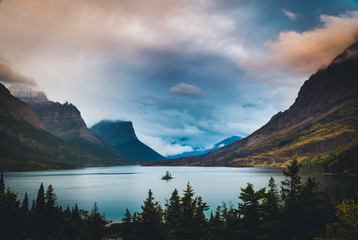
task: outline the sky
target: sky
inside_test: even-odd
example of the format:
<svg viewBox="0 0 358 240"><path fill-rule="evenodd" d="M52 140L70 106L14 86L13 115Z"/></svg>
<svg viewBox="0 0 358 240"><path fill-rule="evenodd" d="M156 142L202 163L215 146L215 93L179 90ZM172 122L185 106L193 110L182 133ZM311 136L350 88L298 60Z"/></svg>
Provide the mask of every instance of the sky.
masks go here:
<svg viewBox="0 0 358 240"><path fill-rule="evenodd" d="M350 0L147 0L1 0L0 5L0 80L7 85L19 85L44 91L50 100L62 103L67 101L77 106L88 127L104 119L132 121L139 139L163 155L168 156L192 150L191 146L209 147L226 138L234 135L245 137L268 122L273 115L288 108L294 101L303 82L316 71L328 65L331 60L356 40L358 35L358 2ZM177 139L186 139L186 144L178 143Z"/></svg>

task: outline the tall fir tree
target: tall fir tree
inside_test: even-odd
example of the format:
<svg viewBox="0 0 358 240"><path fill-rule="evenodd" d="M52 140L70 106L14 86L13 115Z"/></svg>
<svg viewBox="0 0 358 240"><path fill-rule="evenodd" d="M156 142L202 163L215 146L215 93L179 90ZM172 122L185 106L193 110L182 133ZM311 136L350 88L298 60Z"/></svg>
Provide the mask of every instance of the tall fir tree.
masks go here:
<svg viewBox="0 0 358 240"><path fill-rule="evenodd" d="M158 202L154 202L154 198L151 189L149 189L147 199L145 200L143 205L141 206L142 210L141 216L142 228L142 239L164 239L164 235L163 231L162 226L163 221L162 216L163 215L161 207Z"/></svg>
<svg viewBox="0 0 358 240"><path fill-rule="evenodd" d="M53 186L50 184L47 189L45 196L45 208L48 213L52 214L55 210L57 207L57 197L55 193L54 192Z"/></svg>
<svg viewBox="0 0 358 240"><path fill-rule="evenodd" d="M45 203L44 188L43 184L42 182L39 188L35 204L35 212L39 214L43 212L45 207Z"/></svg>
<svg viewBox="0 0 358 240"><path fill-rule="evenodd" d="M172 194L170 199L168 200L166 204L165 215L164 214L166 230L169 239L177 239L178 237L178 232L179 224L182 219L182 211L181 207L180 198L178 194L178 191L179 190L175 189Z"/></svg>
<svg viewBox="0 0 358 240"><path fill-rule="evenodd" d="M3 171L1 171L0 182L0 193L4 193L5 191L5 185L4 180Z"/></svg>
<svg viewBox="0 0 358 240"><path fill-rule="evenodd" d="M263 215L263 210L261 205L261 201L264 197L265 193L265 188L255 191L252 183L247 183L247 188L241 188L241 193L239 197L242 202L238 204L239 208L238 210L241 216L242 230L243 239L257 239L262 233L262 228L261 230Z"/></svg>
<svg viewBox="0 0 358 240"><path fill-rule="evenodd" d="M26 192L24 196L24 199L23 199L21 207L24 212L28 212L29 210L29 202L27 192Z"/></svg>

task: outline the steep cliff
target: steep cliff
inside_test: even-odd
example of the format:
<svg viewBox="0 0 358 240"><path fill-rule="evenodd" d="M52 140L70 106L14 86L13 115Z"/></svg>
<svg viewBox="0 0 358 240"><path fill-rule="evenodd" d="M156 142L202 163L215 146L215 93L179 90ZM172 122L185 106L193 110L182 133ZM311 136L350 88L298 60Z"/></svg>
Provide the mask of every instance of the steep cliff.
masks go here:
<svg viewBox="0 0 358 240"><path fill-rule="evenodd" d="M104 156L109 157L121 157L122 155L118 150L114 148L107 142L88 129L83 119L79 110L73 105L67 102L63 104L56 102L49 101L43 92L30 89L18 88L10 88L11 92L17 97L29 104L39 117L41 122L43 125L45 130L58 137L70 143L75 146L100 157Z"/></svg>
<svg viewBox="0 0 358 240"><path fill-rule="evenodd" d="M297 99L289 109L275 116L265 125L249 136L230 145L213 151L205 155L169 160L155 164L178 165L256 166L284 166L291 159L296 156L307 164L318 162L330 156L337 156L341 152L356 148L358 141L358 43L355 43L340 55L325 69L320 70L309 78L300 89ZM353 162L351 170L356 168Z"/></svg>
<svg viewBox="0 0 358 240"><path fill-rule="evenodd" d="M117 149L127 157L134 160L136 162L145 162L157 160L161 160L166 159L155 151L140 141L137 137L134 130L132 122L128 121L102 121L91 127L91 130L97 134L110 143Z"/></svg>
<svg viewBox="0 0 358 240"><path fill-rule="evenodd" d="M118 158L109 158L99 157L75 147L44 130L39 118L29 105L10 94L4 85L0 84L0 169L4 171L20 171L31 170L54 169L72 168L78 166L94 166L115 165L127 163Z"/></svg>

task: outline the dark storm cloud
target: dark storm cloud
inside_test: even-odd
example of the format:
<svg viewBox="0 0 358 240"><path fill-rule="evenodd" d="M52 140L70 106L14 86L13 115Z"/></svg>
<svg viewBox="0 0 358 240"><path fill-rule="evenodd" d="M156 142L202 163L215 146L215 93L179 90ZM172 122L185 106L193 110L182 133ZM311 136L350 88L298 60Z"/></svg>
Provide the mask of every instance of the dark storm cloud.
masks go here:
<svg viewBox="0 0 358 240"><path fill-rule="evenodd" d="M9 66L9 65L1 56L0 58L0 82L2 82L6 84L27 85L28 86L35 86L36 84L35 80L20 73L19 73Z"/></svg>

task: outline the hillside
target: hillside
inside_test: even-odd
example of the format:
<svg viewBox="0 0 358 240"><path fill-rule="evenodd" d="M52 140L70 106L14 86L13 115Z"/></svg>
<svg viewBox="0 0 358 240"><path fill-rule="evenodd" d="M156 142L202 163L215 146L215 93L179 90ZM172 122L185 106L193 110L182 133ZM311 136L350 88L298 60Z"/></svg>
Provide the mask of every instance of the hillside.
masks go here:
<svg viewBox="0 0 358 240"><path fill-rule="evenodd" d="M322 165L327 172L350 173L357 172L358 161L356 155L352 154L357 151L358 137L357 129L358 123L358 43L355 43L340 55L325 69L320 70L309 78L301 88L293 105L287 110L275 116L265 125L247 137L228 146L212 151L207 154L199 156L182 158L153 163L155 165L190 165L213 166L285 166L291 158L298 157L305 165ZM343 160L346 164L344 168L338 170L333 165L341 165Z"/></svg>
<svg viewBox="0 0 358 240"><path fill-rule="evenodd" d="M147 162L157 160L161 160L165 159L164 157L140 141L137 137L134 130L132 122L128 121L102 121L91 127L92 131L107 141L112 144L113 147L117 149L127 157L137 162Z"/></svg>
<svg viewBox="0 0 358 240"><path fill-rule="evenodd" d="M104 157L99 157L77 148L54 136L43 129L44 127L36 113L32 110L30 106L12 95L4 85L0 84L0 169L4 171L17 171L34 170L71 168L83 166L93 166L116 165L125 163L119 159L108 158Z"/></svg>
<svg viewBox="0 0 358 240"><path fill-rule="evenodd" d="M72 104L67 102L63 104L57 102L49 101L43 92L25 88L10 88L11 93L16 97L29 104L34 111L39 117L40 120L43 125L45 130L67 142L70 144L99 157L105 156L114 158L123 157L123 155L117 149L113 148L110 144L88 129L77 107Z"/></svg>

